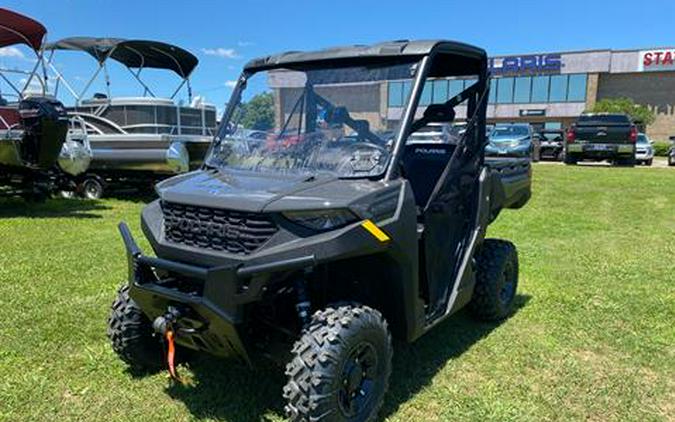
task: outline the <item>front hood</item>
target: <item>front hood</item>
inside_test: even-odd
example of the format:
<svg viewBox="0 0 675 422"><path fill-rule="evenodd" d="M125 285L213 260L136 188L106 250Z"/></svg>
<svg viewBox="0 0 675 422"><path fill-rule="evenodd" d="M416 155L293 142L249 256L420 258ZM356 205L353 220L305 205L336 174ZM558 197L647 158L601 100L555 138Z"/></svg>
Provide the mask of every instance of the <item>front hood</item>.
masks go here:
<svg viewBox="0 0 675 422"><path fill-rule="evenodd" d="M332 191L330 196L334 198L339 189L330 188L325 190L319 188L327 184L341 184L336 177L323 175L314 177L276 174L210 170L200 170L171 178L157 184L157 193L162 200L184 204L211 207L233 209L252 212L260 212L273 203L282 202L287 204L292 201L302 208L316 206L326 202L326 197L318 194ZM308 194L300 194L303 192L313 192Z"/></svg>

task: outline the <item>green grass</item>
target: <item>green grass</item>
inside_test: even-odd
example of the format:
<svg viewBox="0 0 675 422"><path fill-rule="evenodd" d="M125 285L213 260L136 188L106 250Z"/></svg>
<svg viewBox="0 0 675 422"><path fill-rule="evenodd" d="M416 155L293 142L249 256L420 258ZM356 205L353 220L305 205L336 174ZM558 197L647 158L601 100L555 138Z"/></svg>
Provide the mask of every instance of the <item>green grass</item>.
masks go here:
<svg viewBox="0 0 675 422"><path fill-rule="evenodd" d="M503 212L489 235L510 239L519 247L521 271L517 313L498 325L475 323L462 312L412 345L397 345L390 391L382 413L388 421L492 420L496 421L587 420L617 421L674 420L675 408L675 172L668 169L573 167L541 164L535 168L534 197L523 210ZM231 362L205 357L180 370L190 385L172 388L164 373L140 378L130 373L113 354L105 336L108 307L125 276L126 262L115 224L126 219L138 235L139 213L144 203L112 199L98 202L52 200L43 205L26 205L19 201L3 200L0 205L0 420L101 420L282 420L282 371L269 363L250 371Z"/></svg>

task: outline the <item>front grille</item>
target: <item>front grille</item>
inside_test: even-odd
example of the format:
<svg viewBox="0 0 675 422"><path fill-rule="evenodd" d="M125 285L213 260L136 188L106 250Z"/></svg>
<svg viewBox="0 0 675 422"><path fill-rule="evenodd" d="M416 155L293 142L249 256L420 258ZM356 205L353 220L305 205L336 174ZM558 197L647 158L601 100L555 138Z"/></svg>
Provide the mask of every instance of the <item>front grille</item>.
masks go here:
<svg viewBox="0 0 675 422"><path fill-rule="evenodd" d="M243 255L251 253L260 247L277 232L278 228L269 216L264 214L228 210L180 204L162 201L161 206L164 217L164 231L165 239L173 243Z"/></svg>

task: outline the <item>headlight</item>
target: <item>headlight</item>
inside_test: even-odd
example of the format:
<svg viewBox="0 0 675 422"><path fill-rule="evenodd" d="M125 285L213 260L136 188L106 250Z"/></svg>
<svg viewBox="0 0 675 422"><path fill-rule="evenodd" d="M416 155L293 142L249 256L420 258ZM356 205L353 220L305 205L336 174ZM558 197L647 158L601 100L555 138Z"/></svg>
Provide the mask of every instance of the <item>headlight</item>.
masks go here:
<svg viewBox="0 0 675 422"><path fill-rule="evenodd" d="M326 210L296 211L283 213L284 217L296 224L318 231L324 231L339 228L358 220L358 218L350 211L346 209L330 209Z"/></svg>

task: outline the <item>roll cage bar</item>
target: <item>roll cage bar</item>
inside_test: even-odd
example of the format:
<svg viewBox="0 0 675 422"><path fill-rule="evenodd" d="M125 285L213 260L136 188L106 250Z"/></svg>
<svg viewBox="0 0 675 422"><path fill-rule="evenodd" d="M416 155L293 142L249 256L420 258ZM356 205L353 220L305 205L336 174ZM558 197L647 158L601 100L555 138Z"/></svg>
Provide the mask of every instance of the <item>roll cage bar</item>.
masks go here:
<svg viewBox="0 0 675 422"><path fill-rule="evenodd" d="M79 103L100 73L104 73L107 97L111 98L110 85L111 85L107 65L109 59L115 60L124 66L144 90L143 95L157 96L140 76L144 68L150 68L171 70L181 77L181 81L171 94L170 99L174 99L183 87L187 85L188 99L192 102L192 89L190 81L190 76L198 64L198 59L188 51L176 46L158 41L138 40L128 40L113 38L71 37L46 45L44 49L50 51L47 63L49 67L56 76L57 81L56 90L60 81L75 99ZM69 84L53 63L56 50L72 50L85 52L92 56L98 63L97 69L79 93Z"/></svg>

